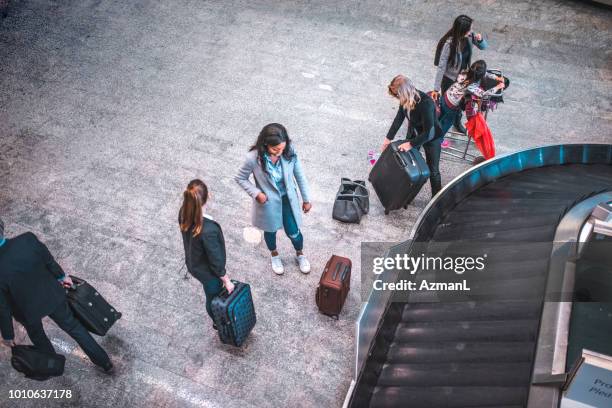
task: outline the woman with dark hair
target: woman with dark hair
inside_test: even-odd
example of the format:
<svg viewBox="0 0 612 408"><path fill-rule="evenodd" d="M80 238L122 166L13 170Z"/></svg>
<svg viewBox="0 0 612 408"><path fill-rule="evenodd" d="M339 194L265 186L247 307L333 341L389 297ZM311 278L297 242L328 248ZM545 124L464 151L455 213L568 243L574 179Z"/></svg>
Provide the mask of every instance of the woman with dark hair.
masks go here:
<svg viewBox="0 0 612 408"><path fill-rule="evenodd" d="M440 109L441 111L439 120L443 137L448 131L456 119L461 113L461 103L464 97L469 94L477 96L478 98L495 93L499 90L504 88L504 78L487 72L487 66L485 60L478 60L471 65L469 70L460 73L457 79L446 91L440 101ZM486 90L480 85L485 78L495 79L499 83L491 89Z"/></svg>
<svg viewBox="0 0 612 408"><path fill-rule="evenodd" d="M301 220L301 212L308 213L312 206L310 202L308 184L298 156L293 148L285 126L277 123L272 123L265 126L261 131L256 142L250 149L243 164L235 178L236 182L253 198L252 215L252 222L254 226L264 231L264 238L267 246L271 253L271 262L273 272L279 275L284 274L284 267L276 247L276 234L279 229L283 228L291 241L296 252L296 261L301 272L306 274L310 272L310 264L303 252L304 239L300 230ZM301 206L297 190L298 186L303 202ZM254 179L255 185L248 179L252 174Z"/></svg>
<svg viewBox="0 0 612 408"><path fill-rule="evenodd" d="M434 59L434 64L437 68L434 83L434 91L432 96L436 101L439 96L444 94L449 87L456 81L460 72L466 70L471 65L472 49L473 44L483 51L488 45L483 36L479 33L474 33L472 30L473 19L465 15L460 15L455 19L452 27L438 42ZM465 129L461 122L461 113L455 119L454 125L458 132L465 133Z"/></svg>
<svg viewBox="0 0 612 408"><path fill-rule="evenodd" d="M434 101L425 93L417 89L409 79L402 75L397 75L388 86L388 91L390 95L399 100L399 106L398 111L383 143L382 150L386 149L396 135L404 120L408 120L408 128L407 141L399 146L400 150L405 151L423 146L425 153L426 161L430 171L430 181L433 198L441 188L441 176L439 170L439 163L441 150L440 141L440 126L436 118Z"/></svg>
<svg viewBox="0 0 612 408"><path fill-rule="evenodd" d="M193 179L188 185L183 194L183 203L179 212L179 222L185 253L185 261L188 272L203 284L206 301L206 311L213 320L211 304L214 297L218 295L224 287L230 294L235 288L225 271L226 259L226 252L224 239L221 226L205 213L205 206L210 198L207 186L204 182L198 179ZM217 328L213 323L213 328Z"/></svg>

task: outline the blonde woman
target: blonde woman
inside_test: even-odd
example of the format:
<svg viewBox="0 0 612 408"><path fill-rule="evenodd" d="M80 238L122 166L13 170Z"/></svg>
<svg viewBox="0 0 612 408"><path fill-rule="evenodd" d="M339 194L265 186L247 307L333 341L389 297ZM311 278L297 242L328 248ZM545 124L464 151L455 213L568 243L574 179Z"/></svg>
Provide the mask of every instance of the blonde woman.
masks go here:
<svg viewBox="0 0 612 408"><path fill-rule="evenodd" d="M399 150L406 151L423 146L425 153L426 161L430 171L430 181L433 198L441 188L441 178L439 170L439 163L441 150L440 141L442 134L437 118L436 120L435 104L431 97L416 88L411 80L402 75L397 75L391 82L388 87L389 94L400 101L398 111L383 143L382 150L386 149L396 135L404 120L408 119L408 126L407 141L399 146Z"/></svg>

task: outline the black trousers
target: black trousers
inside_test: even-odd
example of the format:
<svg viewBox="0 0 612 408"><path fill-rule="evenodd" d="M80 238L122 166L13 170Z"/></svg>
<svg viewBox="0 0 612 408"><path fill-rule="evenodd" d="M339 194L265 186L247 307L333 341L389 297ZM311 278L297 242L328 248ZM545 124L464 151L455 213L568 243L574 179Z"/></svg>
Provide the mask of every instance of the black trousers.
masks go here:
<svg viewBox="0 0 612 408"><path fill-rule="evenodd" d="M439 165L441 153L441 147L440 138L437 138L422 145L425 153L426 162L429 168L430 172L430 182L432 194L432 197L436 195L441 189L441 175L439 169Z"/></svg>
<svg viewBox="0 0 612 408"><path fill-rule="evenodd" d="M430 172L430 182L432 194L432 197L436 195L441 189L441 176L439 168L439 164L441 155L441 137L435 137L436 133L436 129L432 127L429 134L428 141L422 144L423 149L425 153L426 162ZM420 152L421 146L416 145L416 147ZM406 140L411 141L411 138Z"/></svg>
<svg viewBox="0 0 612 408"><path fill-rule="evenodd" d="M75 340L94 364L103 367L108 367L111 363L108 355L95 340L87 330L75 317L67 302L65 300L49 317L64 331ZM26 330L30 339L36 348L44 351L51 352L55 351L45 332L41 321L33 324L23 324Z"/></svg>

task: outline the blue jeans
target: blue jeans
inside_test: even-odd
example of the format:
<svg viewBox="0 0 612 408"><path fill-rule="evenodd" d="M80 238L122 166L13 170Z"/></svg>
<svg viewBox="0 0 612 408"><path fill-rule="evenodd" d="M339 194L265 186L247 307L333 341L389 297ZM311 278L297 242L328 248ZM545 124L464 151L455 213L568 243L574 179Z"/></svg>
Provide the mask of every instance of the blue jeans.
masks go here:
<svg viewBox="0 0 612 408"><path fill-rule="evenodd" d="M303 236L298 226L292 211L288 197L285 194L282 198L282 215L283 227L285 232L291 241L296 251L301 251L303 248ZM264 234L264 239L269 250L274 252L276 249L276 231L271 232L265 231Z"/></svg>
<svg viewBox="0 0 612 408"><path fill-rule="evenodd" d="M461 110L458 108L454 109L448 106L443 95L440 98L440 107L441 111L439 119L440 126L442 131L442 137L440 142L444 141L444 137L454 123L461 114Z"/></svg>

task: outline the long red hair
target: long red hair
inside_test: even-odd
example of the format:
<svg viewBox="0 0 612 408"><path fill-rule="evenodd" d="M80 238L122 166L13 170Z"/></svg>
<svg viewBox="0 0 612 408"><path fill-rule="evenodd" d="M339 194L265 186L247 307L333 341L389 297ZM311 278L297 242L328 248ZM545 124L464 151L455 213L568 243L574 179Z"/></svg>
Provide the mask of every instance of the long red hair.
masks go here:
<svg viewBox="0 0 612 408"><path fill-rule="evenodd" d="M202 219L203 215L202 210L202 206L208 201L208 189L205 183L199 179L191 180L183 194L183 203L180 209L179 218L180 228L182 232L186 232L191 228L193 228L192 233L194 237L200 234L202 230Z"/></svg>

